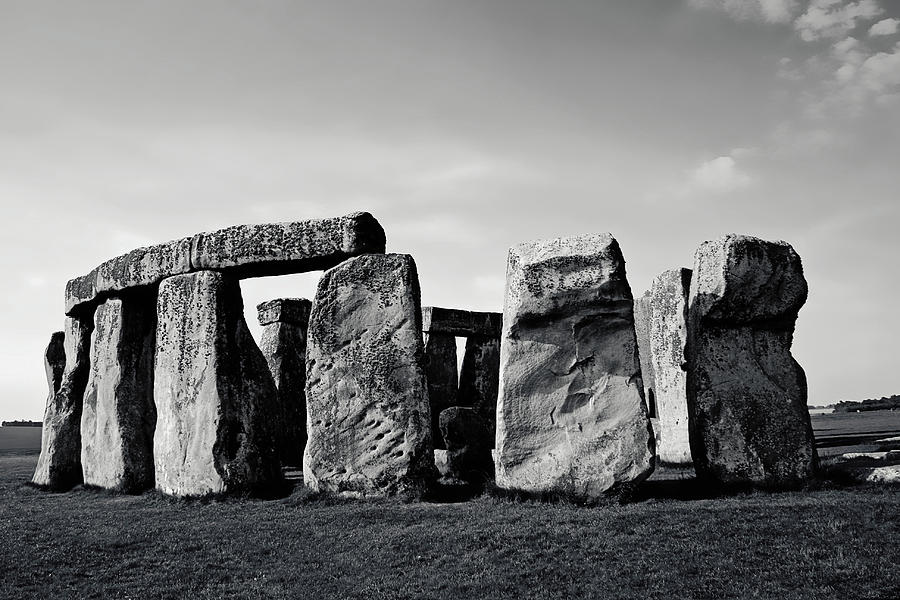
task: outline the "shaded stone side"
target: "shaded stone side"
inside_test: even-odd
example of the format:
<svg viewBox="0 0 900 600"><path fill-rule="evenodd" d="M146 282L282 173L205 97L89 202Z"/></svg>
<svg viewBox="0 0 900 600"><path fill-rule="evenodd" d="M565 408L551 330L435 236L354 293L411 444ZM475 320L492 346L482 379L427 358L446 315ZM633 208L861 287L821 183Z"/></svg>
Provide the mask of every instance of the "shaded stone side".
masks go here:
<svg viewBox="0 0 900 600"><path fill-rule="evenodd" d="M502 326L502 317L501 313L470 311L429 306L423 308L423 331L427 333L443 333L463 337L475 336L500 337Z"/></svg>
<svg viewBox="0 0 900 600"><path fill-rule="evenodd" d="M397 254L359 256L327 271L320 280L310 319L307 355L307 381L308 439L303 463L304 483L312 489L362 496L402 495L421 496L435 475L422 335L418 276L412 256Z"/></svg>
<svg viewBox="0 0 900 600"><path fill-rule="evenodd" d="M800 258L787 242L769 242L748 236L731 235L702 244L696 254L689 301L687 394L690 419L690 443L697 476L724 485L762 485L781 488L796 485L814 476L818 462L807 406L807 386L804 372L790 353L796 317L808 294Z"/></svg>
<svg viewBox="0 0 900 600"><path fill-rule="evenodd" d="M654 444L646 408L640 389L640 369L634 329L633 300L619 246L609 233L526 243L512 248L509 255L500 365L500 390L497 409L496 440L496 480L499 487L535 493L557 493L584 500L593 500L618 485L636 483L646 478L653 470Z"/></svg>
<svg viewBox="0 0 900 600"><path fill-rule="evenodd" d="M687 313L691 274L691 269L673 269L656 276L652 284L650 300L650 325L649 338L650 354L656 386L655 393L660 432L657 453L661 462L688 466L692 462L690 449L687 398L687 366L685 353L687 341Z"/></svg>
<svg viewBox="0 0 900 600"><path fill-rule="evenodd" d="M439 417L441 433L446 447L446 477L471 484L482 484L493 479L494 465L492 456L489 425L474 408L456 406L449 408L441 412Z"/></svg>
<svg viewBox="0 0 900 600"><path fill-rule="evenodd" d="M500 353L500 337L490 337L474 336L467 338L459 379L459 405L472 407L486 424L489 435L488 448L494 447L497 398L499 387Z"/></svg>
<svg viewBox="0 0 900 600"><path fill-rule="evenodd" d="M44 354L44 364L48 387L48 398L55 394L59 390L65 368L65 334L62 330L53 333Z"/></svg>
<svg viewBox="0 0 900 600"><path fill-rule="evenodd" d="M641 372L642 384L642 392L648 407L648 413L651 418L657 418L656 386L654 370L650 347L649 334L651 323L649 291L642 296L634 299L633 308L634 312L635 332L637 341Z"/></svg>
<svg viewBox="0 0 900 600"><path fill-rule="evenodd" d="M264 357L251 336L243 316L243 305L238 281L219 272L202 271L165 279L160 286L157 307L158 318L154 378L154 399L157 410L157 424L154 437L154 452L156 487L164 493L182 496L193 496L224 492L266 494L282 483L275 445L276 388Z"/></svg>
<svg viewBox="0 0 900 600"><path fill-rule="evenodd" d="M458 404L458 398L459 378L457 370L457 349L455 335L443 333L426 333L424 337L425 359L425 368L431 416L431 425L432 439L436 449L445 449L444 442L440 432L439 419L441 412L445 409Z"/></svg>
<svg viewBox="0 0 900 600"><path fill-rule="evenodd" d="M153 438L156 421L156 413L153 401L153 366L156 316L155 295L131 295L120 298L109 298L97 307L94 317L94 328L91 339L91 367L84 396L81 423L81 460L85 484L134 493L154 487Z"/></svg>
<svg viewBox="0 0 900 600"><path fill-rule="evenodd" d="M80 422L81 418L83 397L88 378L90 354L90 341L93 325L91 317L67 317L65 324L65 367L58 390L48 398L43 421L41 451L32 481L36 484L57 491L65 490L82 482Z"/></svg>
<svg viewBox="0 0 900 600"><path fill-rule="evenodd" d="M305 299L279 299L260 304L258 308L259 320L263 327L260 349L265 357L277 389L278 418L277 422L278 452L282 465L298 467L302 465L302 458L307 438L306 427L306 401L305 397L307 328L311 302Z"/></svg>

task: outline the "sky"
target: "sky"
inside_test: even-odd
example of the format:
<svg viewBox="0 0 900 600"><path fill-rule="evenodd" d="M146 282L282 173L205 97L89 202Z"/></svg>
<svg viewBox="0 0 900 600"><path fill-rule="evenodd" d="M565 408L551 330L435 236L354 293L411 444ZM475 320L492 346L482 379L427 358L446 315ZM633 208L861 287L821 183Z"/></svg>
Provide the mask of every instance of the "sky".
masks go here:
<svg viewBox="0 0 900 600"><path fill-rule="evenodd" d="M501 311L507 250L522 241L609 231L622 247L633 292L641 295L664 269L691 265L699 243L731 232L790 242L802 257L811 295L797 322L793 352L808 376L810 405L900 393L898 360L900 220L898 152L900 142L900 0L632 0L628 2L507 0L153 1L0 1L0 269L0 419L41 419L47 394L42 355L51 333L62 328L64 282L132 248L241 223L302 220L364 210L374 213L386 230L389 251L413 254L419 269L423 304ZM318 273L242 282L248 321L258 335L254 304L275 297L312 296Z"/></svg>

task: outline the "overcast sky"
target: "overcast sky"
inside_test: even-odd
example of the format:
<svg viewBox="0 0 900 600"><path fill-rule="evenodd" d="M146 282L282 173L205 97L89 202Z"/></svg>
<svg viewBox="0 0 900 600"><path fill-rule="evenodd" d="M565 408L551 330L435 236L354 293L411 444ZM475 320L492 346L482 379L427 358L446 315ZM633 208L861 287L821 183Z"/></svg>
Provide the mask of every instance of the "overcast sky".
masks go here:
<svg viewBox="0 0 900 600"><path fill-rule="evenodd" d="M811 405L900 393L898 285L900 149L900 3L893 0L634 0L623 2L589 0L169 1L0 2L0 263L4 279L0 311L0 417L41 419L46 396L42 354L51 333L63 326L63 291L66 280L135 247L239 223L285 221L370 210L386 228L389 251L412 253L418 263L425 304L500 311L508 246L531 239L610 231L621 243L633 292L640 295L663 269L690 265L699 243L732 232L790 241L802 256L811 296L800 314L793 349L808 375ZM252 325L257 301L279 296L309 296L318 275L246 281L242 286Z"/></svg>

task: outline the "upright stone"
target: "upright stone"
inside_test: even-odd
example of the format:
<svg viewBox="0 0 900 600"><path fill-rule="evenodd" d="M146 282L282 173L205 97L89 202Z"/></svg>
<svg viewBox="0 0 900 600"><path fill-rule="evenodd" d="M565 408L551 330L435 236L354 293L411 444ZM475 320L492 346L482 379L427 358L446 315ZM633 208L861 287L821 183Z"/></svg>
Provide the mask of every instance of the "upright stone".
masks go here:
<svg viewBox="0 0 900 600"><path fill-rule="evenodd" d="M807 407L807 388L805 374L790 352L796 318L809 293L799 257L789 243L771 242L748 236L730 235L702 244L697 252L689 302L687 396L691 420L690 433L693 461L699 477L725 485L792 486L813 476L818 462Z"/></svg>
<svg viewBox="0 0 900 600"><path fill-rule="evenodd" d="M308 299L287 298L268 301L257 305L259 323L264 327L260 346L277 388L278 422L278 452L282 464L298 467L302 464L302 458L307 436L306 431L305 367L307 330L311 303Z"/></svg>
<svg viewBox="0 0 900 600"><path fill-rule="evenodd" d="M457 357L456 338L453 334L441 333L424 333L425 368L431 416L431 432L434 445L436 449L444 449L445 445L440 431L439 416L443 410L458 404L459 379L457 369Z"/></svg>
<svg viewBox="0 0 900 600"><path fill-rule="evenodd" d="M656 389L655 375L651 355L649 339L649 334L651 326L650 303L650 291L635 299L633 306L634 312L635 332L637 341L640 363L642 382L642 390L648 409L649 417L657 418Z"/></svg>
<svg viewBox="0 0 900 600"><path fill-rule="evenodd" d="M309 488L361 496L401 495L420 496L435 475L423 349L419 284L414 259L404 254L357 256L327 271L320 280L310 319L307 355L307 377L308 441L303 461L304 481Z"/></svg>
<svg viewBox="0 0 900 600"><path fill-rule="evenodd" d="M661 462L679 465L691 465L686 387L687 375L686 370L687 312L691 275L691 269L676 269L666 271L655 278L652 284L650 299L649 352L655 381L655 396L659 430L657 453Z"/></svg>
<svg viewBox="0 0 900 600"><path fill-rule="evenodd" d="M654 442L640 389L640 369L633 322L633 299L619 245L609 233L526 243L512 248L509 255L502 343L495 457L497 486L535 493L558 493L589 501L618 485L639 482L653 471Z"/></svg>
<svg viewBox="0 0 900 600"><path fill-rule="evenodd" d="M48 401L59 390L65 368L65 334L62 330L53 333L44 354L44 362L45 370L48 386Z"/></svg>
<svg viewBox="0 0 900 600"><path fill-rule="evenodd" d="M164 493L181 496L192 496L213 493L245 493L266 494L282 482L275 446L276 389L264 357L251 336L243 317L243 307L238 280L216 272L201 271L165 279L160 285L157 306L158 317L154 379L154 398L158 414L154 445L156 487Z"/></svg>
<svg viewBox="0 0 900 600"><path fill-rule="evenodd" d="M439 418L441 433L446 446L447 475L453 479L476 485L483 484L493 478L494 467L489 436L489 425L474 408L455 406L442 411Z"/></svg>
<svg viewBox="0 0 900 600"><path fill-rule="evenodd" d="M33 478L33 483L59 491L68 489L82 482L80 422L81 418L83 397L88 377L91 332L93 325L91 317L66 317L65 328L65 367L58 390L49 396L44 416L42 435L41 451Z"/></svg>
<svg viewBox="0 0 900 600"><path fill-rule="evenodd" d="M486 424L486 429L489 435L488 447L493 447L495 433L496 411L499 382L500 356L500 337L472 336L467 338L460 374L459 391L459 405L472 407Z"/></svg>
<svg viewBox="0 0 900 600"><path fill-rule="evenodd" d="M81 424L81 460L85 484L128 492L138 492L154 487L153 438L156 421L156 412L153 400L153 367L156 317L155 294L130 294L119 298L110 298L98 306L94 315L95 326L91 339L91 367L84 397Z"/></svg>

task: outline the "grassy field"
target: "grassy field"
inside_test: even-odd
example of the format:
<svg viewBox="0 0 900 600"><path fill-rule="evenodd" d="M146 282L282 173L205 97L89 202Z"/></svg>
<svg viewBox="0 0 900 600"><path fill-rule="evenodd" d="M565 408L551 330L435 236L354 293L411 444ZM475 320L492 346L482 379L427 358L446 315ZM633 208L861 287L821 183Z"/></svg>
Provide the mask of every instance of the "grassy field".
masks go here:
<svg viewBox="0 0 900 600"><path fill-rule="evenodd" d="M634 502L593 508L503 500L487 496L459 504L410 504L309 499L300 492L276 501L179 501L152 494L123 496L82 489L62 494L45 493L25 485L34 467L37 454L0 449L0 597L7 598L493 598L697 598L900 599L900 489L889 487L841 487L827 484L802 492L681 500L667 499L674 485L691 486L690 481L651 485Z"/></svg>

